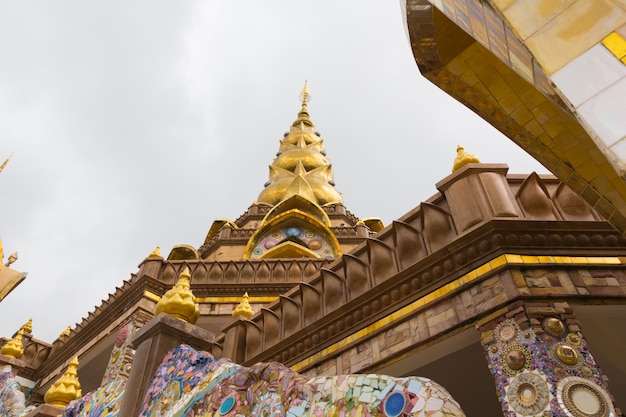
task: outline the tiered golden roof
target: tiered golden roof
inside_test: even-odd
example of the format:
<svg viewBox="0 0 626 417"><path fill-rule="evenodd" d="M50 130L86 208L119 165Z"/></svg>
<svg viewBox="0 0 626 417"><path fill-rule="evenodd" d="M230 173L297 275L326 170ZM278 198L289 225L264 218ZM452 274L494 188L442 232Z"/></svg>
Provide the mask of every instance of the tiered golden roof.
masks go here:
<svg viewBox="0 0 626 417"><path fill-rule="evenodd" d="M295 195L301 196L319 205L343 202L340 193L335 189L331 164L327 158L323 144L323 140L315 130L315 126L310 119L307 107L310 97L306 83L300 96L302 106L297 118L291 126L290 130L282 140L277 156L270 166L269 180L266 184L266 188L261 192L257 200L257 204L265 204L273 206Z"/></svg>
<svg viewBox="0 0 626 417"><path fill-rule="evenodd" d="M16 359L20 359L24 353L24 349L23 345L22 338L24 331L25 330L21 329L17 332L16 336L10 339L5 343L0 350L0 354Z"/></svg>
<svg viewBox="0 0 626 417"><path fill-rule="evenodd" d="M257 203L272 206L249 241L244 252L244 258L333 258L341 255L340 247L336 237L330 228L331 222L323 206L342 203L341 195L334 187L332 168L324 150L323 141L310 119L307 107L310 97L306 83L300 96L302 106L296 119L280 143L279 152L270 167L269 179L264 190L260 193Z"/></svg>
<svg viewBox="0 0 626 417"><path fill-rule="evenodd" d="M188 267L180 274L178 280L172 289L167 291L155 307L154 314L156 315L162 312L166 313L192 324L196 322L199 316L199 308L195 297L190 288L190 281L191 275Z"/></svg>
<svg viewBox="0 0 626 417"><path fill-rule="evenodd" d="M162 258L162 255L160 250L160 246L156 246L156 248L150 253L148 257L151 258L158 258L156 257Z"/></svg>
<svg viewBox="0 0 626 417"><path fill-rule="evenodd" d="M242 317L248 318L252 316L254 312L249 302L249 297L248 292L245 292L243 296L242 300L234 310L232 314L233 317L244 316Z"/></svg>
<svg viewBox="0 0 626 417"><path fill-rule="evenodd" d="M45 403L62 407L66 407L70 402L83 396L77 373L78 362L78 358L76 355L71 361L65 373L58 379L51 386L44 396Z"/></svg>

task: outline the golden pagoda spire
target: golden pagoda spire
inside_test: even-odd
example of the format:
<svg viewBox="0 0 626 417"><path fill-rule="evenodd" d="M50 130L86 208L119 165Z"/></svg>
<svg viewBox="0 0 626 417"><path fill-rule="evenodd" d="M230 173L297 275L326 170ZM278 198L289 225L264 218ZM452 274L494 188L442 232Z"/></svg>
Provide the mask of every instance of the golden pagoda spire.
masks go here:
<svg viewBox="0 0 626 417"><path fill-rule="evenodd" d="M477 157L470 153L466 152L462 146L458 144L457 149L457 156L454 162L452 172L453 172L459 169L463 166L470 163L480 163L480 161Z"/></svg>
<svg viewBox="0 0 626 417"><path fill-rule="evenodd" d="M32 325L33 321L32 316L23 326L22 324L21 331L22 329L24 333L32 334Z"/></svg>
<svg viewBox="0 0 626 417"><path fill-rule="evenodd" d="M199 316L199 310L196 298L192 292L190 286L190 281L191 275L188 267L180 274L178 280L172 289L168 290L159 301L155 307L154 314L156 315L162 312L166 313L192 324L196 322Z"/></svg>
<svg viewBox="0 0 626 417"><path fill-rule="evenodd" d="M70 363L65 373L53 383L49 390L45 393L44 400L46 404L56 405L64 408L72 401L81 397L82 397L82 393L80 384L77 373L78 362L78 358L76 355Z"/></svg>
<svg viewBox="0 0 626 417"><path fill-rule="evenodd" d="M294 195L294 191L306 190L302 197L320 206L327 204L342 204L341 194L335 189L331 163L326 157L323 141L310 118L307 108L311 98L306 81L300 95L301 107L297 118L290 127L289 131L281 141L277 156L270 166L269 180L257 199L257 203L274 206Z"/></svg>
<svg viewBox="0 0 626 417"><path fill-rule="evenodd" d="M253 309L249 303L249 297L248 292L245 292L242 298L242 300L234 310L231 317L235 317L242 316L246 318L251 317L254 313Z"/></svg>
<svg viewBox="0 0 626 417"><path fill-rule="evenodd" d="M11 338L4 344L0 350L0 354L16 359L20 359L24 353L24 349L22 341L22 337L24 332L23 329L20 329L15 337Z"/></svg>

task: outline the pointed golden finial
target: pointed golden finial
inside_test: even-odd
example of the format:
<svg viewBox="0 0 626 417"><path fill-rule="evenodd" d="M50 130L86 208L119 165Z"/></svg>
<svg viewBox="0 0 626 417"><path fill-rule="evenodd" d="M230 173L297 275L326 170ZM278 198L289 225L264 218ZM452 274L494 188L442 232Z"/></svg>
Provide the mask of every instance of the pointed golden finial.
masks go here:
<svg viewBox="0 0 626 417"><path fill-rule="evenodd" d="M60 333L59 338L63 338L69 336L71 332L71 327L69 324L66 329Z"/></svg>
<svg viewBox="0 0 626 417"><path fill-rule="evenodd" d="M306 107L311 98L310 94L308 90L308 84L306 80L305 81L304 86L299 96L300 100L302 104L302 107Z"/></svg>
<svg viewBox="0 0 626 417"><path fill-rule="evenodd" d="M453 172L459 169L463 166L470 163L480 163L480 161L477 157L470 153L466 152L462 146L458 144L457 149L457 155L454 162L452 172Z"/></svg>
<svg viewBox="0 0 626 417"><path fill-rule="evenodd" d="M242 298L242 300L233 311L232 316L233 317L243 316L247 318L251 317L254 313L253 309L249 303L249 296L247 292L245 292Z"/></svg>
<svg viewBox="0 0 626 417"><path fill-rule="evenodd" d="M32 325L33 321L32 316L23 326L22 324L21 331L22 329L24 333L32 334Z"/></svg>
<svg viewBox="0 0 626 417"><path fill-rule="evenodd" d="M156 246L156 248L149 254L149 258L154 258L158 257L162 258L162 256L160 250L160 246Z"/></svg>
<svg viewBox="0 0 626 417"><path fill-rule="evenodd" d="M307 108L307 103L311 100L311 96L308 90L308 88L306 80L304 86L299 96L302 106L302 107L298 114L298 118L292 123L292 127L299 128L303 130L306 128L315 128L310 118Z"/></svg>
<svg viewBox="0 0 626 417"><path fill-rule="evenodd" d="M3 165L0 165L0 172L2 172L2 171L5 167L9 161L10 159L13 155L13 153L11 153L9 157L1 164Z"/></svg>
<svg viewBox="0 0 626 417"><path fill-rule="evenodd" d="M77 373L78 362L78 358L76 355L70 363L66 371L60 378L56 380L45 394L44 399L45 403L65 408L70 402L83 396L82 393L80 384Z"/></svg>
<svg viewBox="0 0 626 417"><path fill-rule="evenodd" d="M16 261L18 260L18 253L16 252L12 252L14 253L10 254L5 265L7 267L8 267Z"/></svg>
<svg viewBox="0 0 626 417"><path fill-rule="evenodd" d="M0 354L16 359L20 359L24 353L24 349L22 341L22 337L24 332L21 328L15 337L11 338L4 344L0 350Z"/></svg>
<svg viewBox="0 0 626 417"><path fill-rule="evenodd" d="M154 315L164 312L192 324L196 322L199 316L199 309L195 297L190 288L190 281L191 275L188 267L186 267L183 272L179 275L179 279L172 289L168 290L157 304L154 311Z"/></svg>

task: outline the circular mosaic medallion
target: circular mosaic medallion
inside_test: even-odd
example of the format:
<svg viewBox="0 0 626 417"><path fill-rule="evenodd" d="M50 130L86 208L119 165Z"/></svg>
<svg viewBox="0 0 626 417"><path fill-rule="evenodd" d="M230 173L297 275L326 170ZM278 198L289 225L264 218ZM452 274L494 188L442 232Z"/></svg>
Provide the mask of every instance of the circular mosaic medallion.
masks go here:
<svg viewBox="0 0 626 417"><path fill-rule="evenodd" d="M537 374L533 373L522 373L513 378L508 388L507 397L510 407L519 414L528 416L537 414L543 411L549 403L550 397L550 392L547 382Z"/></svg>
<svg viewBox="0 0 626 417"><path fill-rule="evenodd" d="M296 227L288 227L285 232L286 236L291 237L300 237L302 234L302 230Z"/></svg>
<svg viewBox="0 0 626 417"><path fill-rule="evenodd" d="M498 324L494 331L495 336L499 341L507 343L513 340L517 337L519 330L518 326L514 321L510 320L506 320Z"/></svg>
<svg viewBox="0 0 626 417"><path fill-rule="evenodd" d="M586 379L572 376L562 379L557 386L557 399L560 406L564 410L568 417L607 417L614 416L615 412L608 393L601 387L595 383Z"/></svg>
<svg viewBox="0 0 626 417"><path fill-rule="evenodd" d="M582 364L581 356L576 348L568 344L562 342L558 342L551 346L550 350L550 354L552 358L558 365L563 367L567 369L578 369Z"/></svg>
<svg viewBox="0 0 626 417"><path fill-rule="evenodd" d="M529 369L532 358L529 349L522 345L517 344L506 347L501 359L503 369L508 375L512 376L518 373L524 369Z"/></svg>
<svg viewBox="0 0 626 417"><path fill-rule="evenodd" d="M582 340L581 336L575 333L570 333L569 335L568 333L566 340L571 344L575 346L580 347L582 344Z"/></svg>
<svg viewBox="0 0 626 417"><path fill-rule="evenodd" d="M545 331L551 335L559 337L565 335L566 329L564 323L560 319L553 317L549 317L544 319L542 325Z"/></svg>
<svg viewBox="0 0 626 417"><path fill-rule="evenodd" d="M407 403L407 399L403 393L396 391L386 397L383 404L383 410L386 416L391 417L398 417L403 413Z"/></svg>

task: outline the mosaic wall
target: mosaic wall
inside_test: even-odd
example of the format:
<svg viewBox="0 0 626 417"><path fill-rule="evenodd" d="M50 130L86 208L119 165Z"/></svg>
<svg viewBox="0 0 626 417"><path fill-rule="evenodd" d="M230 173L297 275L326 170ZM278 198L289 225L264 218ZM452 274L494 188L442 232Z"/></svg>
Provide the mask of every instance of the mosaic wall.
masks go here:
<svg viewBox="0 0 626 417"><path fill-rule="evenodd" d="M575 417L614 417L616 413L600 372L588 349L586 341L579 332L570 331L561 319L554 317L546 317L541 324L541 334L530 328L522 330L514 319L507 319L499 323L493 332L494 342L486 346L491 371L495 379L497 389L506 417L528 416Z"/></svg>
<svg viewBox="0 0 626 417"><path fill-rule="evenodd" d="M253 250L251 257L256 258L261 257L266 251L283 242L289 240L293 240L314 252L322 258L334 258L334 253L333 248L329 245L323 237L314 231L306 228L292 226L281 229L274 230L260 241Z"/></svg>
<svg viewBox="0 0 626 417"><path fill-rule="evenodd" d="M34 407L30 406L26 408L25 404L25 396L20 385L17 381L10 365L0 368L0 416L5 417L22 417L29 413Z"/></svg>
<svg viewBox="0 0 626 417"><path fill-rule="evenodd" d="M464 415L459 406L442 387L428 379L415 377L395 378L379 375L350 375L331 377L317 377L309 380L278 363L259 363L249 368L243 367L224 359L216 360L208 353L195 351L190 346L182 345L168 354L152 379L140 415L142 417L196 417L277 416L300 417L311 416L346 417L387 416L391 417L418 416L442 417Z"/></svg>
<svg viewBox="0 0 626 417"><path fill-rule="evenodd" d="M97 389L88 393L81 398L70 403L63 412L62 417L117 417L126 386L131 367L134 354L134 350L130 346L130 341L136 328L135 324L131 322L121 328L118 332L114 346L100 387Z"/></svg>

